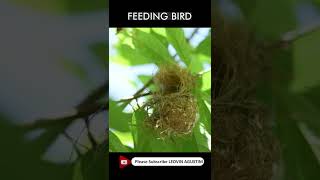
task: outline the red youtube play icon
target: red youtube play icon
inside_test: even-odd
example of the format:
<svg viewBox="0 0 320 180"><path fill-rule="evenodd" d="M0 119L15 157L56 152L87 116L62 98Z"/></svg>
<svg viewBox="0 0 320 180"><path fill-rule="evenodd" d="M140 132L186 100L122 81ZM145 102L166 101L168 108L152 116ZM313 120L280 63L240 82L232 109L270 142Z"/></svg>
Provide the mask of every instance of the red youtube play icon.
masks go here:
<svg viewBox="0 0 320 180"><path fill-rule="evenodd" d="M120 169L122 169L131 164L131 160L130 160L123 156L119 156L119 165Z"/></svg>

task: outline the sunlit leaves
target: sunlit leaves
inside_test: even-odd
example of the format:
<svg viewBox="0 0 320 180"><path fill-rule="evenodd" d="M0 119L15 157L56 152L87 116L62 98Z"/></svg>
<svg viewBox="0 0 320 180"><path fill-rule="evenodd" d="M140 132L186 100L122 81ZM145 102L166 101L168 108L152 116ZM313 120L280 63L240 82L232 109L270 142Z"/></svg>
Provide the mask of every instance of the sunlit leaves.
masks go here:
<svg viewBox="0 0 320 180"><path fill-rule="evenodd" d="M183 30L180 28L166 28L166 32L168 39L168 41L172 44L176 51L179 56L183 62L187 65L189 65L191 61L191 50L192 50L190 45L187 41L184 34Z"/></svg>
<svg viewBox="0 0 320 180"><path fill-rule="evenodd" d="M133 131L133 136L135 139L135 150L139 152L142 151L146 150L150 148L148 138L151 138L146 128L144 128L144 124L143 123L147 115L146 111L142 110L138 110L134 112L132 118L132 124L134 124L135 125L131 128L135 128L135 131Z"/></svg>
<svg viewBox="0 0 320 180"><path fill-rule="evenodd" d="M129 149L125 146L123 144L117 136L117 135L114 134L112 130L110 131L109 132L109 149L113 152L127 152L128 150Z"/></svg>
<svg viewBox="0 0 320 180"><path fill-rule="evenodd" d="M150 61L160 64L171 60L171 57L167 49L166 45L154 36L148 33L144 32L140 30L134 30L133 37L133 43L136 49L137 50L147 58L151 60Z"/></svg>
<svg viewBox="0 0 320 180"><path fill-rule="evenodd" d="M120 55L127 60L127 61L130 65L134 65L143 64L151 63L152 61L153 60L149 59L140 53L139 54L139 50L135 49L130 46L126 44L120 44L117 48L119 55Z"/></svg>
<svg viewBox="0 0 320 180"><path fill-rule="evenodd" d="M197 143L197 147L199 152L210 152L208 137L209 136L211 135L205 133L209 133L207 132L206 132L204 127L202 126L204 125L199 122L197 122L196 127L194 129L194 134L193 132L196 141Z"/></svg>
<svg viewBox="0 0 320 180"><path fill-rule="evenodd" d="M211 112L208 107L202 99L197 100L199 101L198 104L200 118L199 116L199 122L203 124L205 129L209 132L207 133L211 133Z"/></svg>
<svg viewBox="0 0 320 180"><path fill-rule="evenodd" d="M205 55L209 57L210 59L211 55L211 34L210 34L197 46L196 51L198 53L200 53Z"/></svg>
<svg viewBox="0 0 320 180"><path fill-rule="evenodd" d="M125 64L130 69L138 69L142 67L147 67L145 64L152 64L157 66L169 63L177 63L183 67L188 69L197 79L197 84L194 93L197 98L198 106L197 116L198 120L192 132L184 136L179 136L171 135L168 137L161 137L150 127L146 125L147 117L152 114L153 108L149 109L148 114L144 103L138 99L139 104L141 102L140 107L136 106L135 101L132 101L133 113L129 114L123 112L126 107L115 105L112 108L116 107L116 111L111 109L109 113L110 127L116 137L113 137L117 143L117 149L126 149L130 151L137 152L206 152L210 151L211 121L211 72L210 68L211 60L211 35L203 35L203 40L194 50L184 33L183 28L124 28L120 33L116 34L117 40L114 45L116 52L115 56L111 56L112 63ZM133 78L139 86L148 83L156 71L152 75L138 74ZM154 82L143 91L150 91L157 92ZM114 116L112 112L121 113L118 115ZM122 126L127 128L121 131ZM123 122L118 120L126 118ZM128 132L131 133L129 138ZM116 116L125 117L120 118Z"/></svg>
<svg viewBox="0 0 320 180"><path fill-rule="evenodd" d="M110 129L111 128L120 131L129 131L129 120L131 116L131 114L125 113L123 111L124 107L118 106L118 105L115 101L111 101L110 99L109 104L109 118L113 120L109 122Z"/></svg>
<svg viewBox="0 0 320 180"><path fill-rule="evenodd" d="M202 76L201 80L202 78L202 85L201 90L204 91L211 89L211 70L206 72L201 75Z"/></svg>

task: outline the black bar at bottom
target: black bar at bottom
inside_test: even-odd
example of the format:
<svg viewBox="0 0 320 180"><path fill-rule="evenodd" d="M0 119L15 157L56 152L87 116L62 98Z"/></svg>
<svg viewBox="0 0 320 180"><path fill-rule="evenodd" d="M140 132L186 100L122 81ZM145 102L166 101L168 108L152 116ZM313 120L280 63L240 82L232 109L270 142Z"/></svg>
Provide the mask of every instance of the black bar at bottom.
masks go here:
<svg viewBox="0 0 320 180"><path fill-rule="evenodd" d="M131 179L147 180L156 178L157 179L174 179L178 180L191 179L211 180L211 153L113 153L109 152L109 164L110 180L126 179L130 178ZM137 166L129 165L123 168L120 168L120 155L122 158L126 158L130 160L135 157L202 157L204 160L204 164L201 166L147 166L149 167L143 166Z"/></svg>

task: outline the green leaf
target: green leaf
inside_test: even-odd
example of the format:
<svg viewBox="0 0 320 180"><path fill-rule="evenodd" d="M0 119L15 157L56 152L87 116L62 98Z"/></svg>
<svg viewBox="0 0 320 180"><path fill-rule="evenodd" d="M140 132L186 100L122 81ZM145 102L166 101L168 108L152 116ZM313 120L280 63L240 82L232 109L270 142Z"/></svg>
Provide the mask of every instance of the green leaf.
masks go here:
<svg viewBox="0 0 320 180"><path fill-rule="evenodd" d="M152 31L157 34L165 38L166 38L166 28L152 28Z"/></svg>
<svg viewBox="0 0 320 180"><path fill-rule="evenodd" d="M160 40L163 45L167 48L169 45L169 43L166 36L165 32L165 28L152 28L150 33L155 37Z"/></svg>
<svg viewBox="0 0 320 180"><path fill-rule="evenodd" d="M129 121L131 117L131 114L123 112L124 107L120 106L118 106L116 102L111 100L109 100L109 127L118 131L129 131Z"/></svg>
<svg viewBox="0 0 320 180"><path fill-rule="evenodd" d="M202 91L201 94L202 99L208 103L209 104L211 104L211 90L206 90L208 91Z"/></svg>
<svg viewBox="0 0 320 180"><path fill-rule="evenodd" d="M189 69L191 73L198 73L203 70L203 63L197 59L197 56L192 56L192 60L189 65L188 68Z"/></svg>
<svg viewBox="0 0 320 180"><path fill-rule="evenodd" d="M153 77L152 76L146 75L139 75L138 77L140 81L144 84L145 84L149 81L151 81L149 80Z"/></svg>
<svg viewBox="0 0 320 180"><path fill-rule="evenodd" d="M298 39L294 43L294 80L292 86L292 90L295 92L302 92L312 87L316 86L320 84L320 78L319 74L320 60L319 62L320 53L319 49L320 43L320 30L304 36Z"/></svg>
<svg viewBox="0 0 320 180"><path fill-rule="evenodd" d="M175 147L174 152L199 152L198 145L197 147L197 142L195 137L192 133L190 136L180 137L172 137L173 141L174 145L175 143L174 149Z"/></svg>
<svg viewBox="0 0 320 180"><path fill-rule="evenodd" d="M130 63L130 65L138 65L143 64L152 63L151 59L146 58L146 57L137 50L132 48L132 47L126 44L119 44L117 47L118 53Z"/></svg>
<svg viewBox="0 0 320 180"><path fill-rule="evenodd" d="M204 101L203 99L198 99L199 115L199 122L203 124L208 133L212 134L211 133L211 113Z"/></svg>
<svg viewBox="0 0 320 180"><path fill-rule="evenodd" d="M206 133L200 128L205 128L203 127L202 127L201 123L197 122L196 127L195 125L194 131L193 133L197 143L199 153L200 152L210 152L210 150L208 146L209 145L208 143L208 139L205 134ZM202 130L202 132L200 131Z"/></svg>
<svg viewBox="0 0 320 180"><path fill-rule="evenodd" d="M168 40L173 46L181 59L187 66L190 64L191 60L192 49L190 45L187 41L183 31L182 28L166 28L166 32Z"/></svg>
<svg viewBox="0 0 320 180"><path fill-rule="evenodd" d="M140 109L136 111L135 111L132 116L132 123L135 125L132 131L133 131L134 135L132 136L134 137L135 145L134 150L138 152L151 150L150 149L150 143L149 139L152 138L144 126L144 119L146 118L147 114L146 110Z"/></svg>
<svg viewBox="0 0 320 180"><path fill-rule="evenodd" d="M156 137L152 136L152 140L150 137L150 145L153 153L154 152L181 152L181 150L176 146L178 145L171 140L169 140L157 139Z"/></svg>
<svg viewBox="0 0 320 180"><path fill-rule="evenodd" d="M150 80L152 77L153 76L145 75L138 75L139 80L144 84L145 84L150 81ZM146 89L148 89L153 92L156 91L156 88L154 84L153 83Z"/></svg>
<svg viewBox="0 0 320 180"><path fill-rule="evenodd" d="M124 145L123 145L118 137L114 134L112 130L110 130L109 133L109 147L112 153L113 152L128 152L128 148Z"/></svg>
<svg viewBox="0 0 320 180"><path fill-rule="evenodd" d="M136 50L138 50L140 54L142 54L152 62L154 62L158 64L161 64L165 62L170 62L172 58L171 57L165 44L162 43L158 38L153 35L149 33L144 32L140 30L135 29L132 36L133 42L134 45Z"/></svg>
<svg viewBox="0 0 320 180"><path fill-rule="evenodd" d="M209 32L209 35L198 45L196 49L196 53L200 53L206 55L206 56L211 57L211 35Z"/></svg>
<svg viewBox="0 0 320 180"><path fill-rule="evenodd" d="M202 83L201 91L206 91L210 89L211 89L211 70L207 72L206 72L201 75Z"/></svg>

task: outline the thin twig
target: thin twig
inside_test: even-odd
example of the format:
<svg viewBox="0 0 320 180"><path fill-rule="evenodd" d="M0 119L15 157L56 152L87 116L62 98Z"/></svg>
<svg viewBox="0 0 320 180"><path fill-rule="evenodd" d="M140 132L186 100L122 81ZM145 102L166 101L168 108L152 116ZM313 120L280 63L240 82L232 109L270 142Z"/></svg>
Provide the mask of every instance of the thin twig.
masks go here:
<svg viewBox="0 0 320 180"><path fill-rule="evenodd" d="M133 96L135 96L141 93L152 84L153 80L154 79L150 79L143 87L136 92Z"/></svg>
<svg viewBox="0 0 320 180"><path fill-rule="evenodd" d="M153 79L151 78L147 83L134 94L133 97L135 97L139 95L153 83ZM124 104L124 106L126 106L131 102L129 101L125 101Z"/></svg>
<svg viewBox="0 0 320 180"><path fill-rule="evenodd" d="M95 89L86 97L76 106L76 109L79 111L86 108L92 104L96 102L103 97L107 95L108 91L108 88L109 86L107 81L100 86Z"/></svg>
<svg viewBox="0 0 320 180"><path fill-rule="evenodd" d="M87 134L90 142L93 148L95 148L97 145L96 141L93 136L90 130L90 124L88 116L87 118L84 118L85 124L87 130Z"/></svg>
<svg viewBox="0 0 320 180"><path fill-rule="evenodd" d="M200 28L195 28L191 35L187 38L187 42L190 42L193 37L199 32Z"/></svg>
<svg viewBox="0 0 320 180"><path fill-rule="evenodd" d="M71 142L73 147L76 152L77 156L80 156L81 154L81 152L77 146L76 142L74 142L74 141L70 135L65 131L64 130L63 134L66 138L67 139ZM73 150L71 153L70 159L72 156Z"/></svg>
<svg viewBox="0 0 320 180"><path fill-rule="evenodd" d="M150 92L146 92L148 93L138 94L129 98L122 99L117 102L129 102L129 103L133 100L137 99L141 97L147 96L153 94Z"/></svg>

